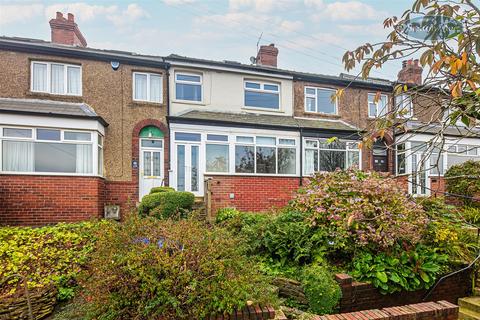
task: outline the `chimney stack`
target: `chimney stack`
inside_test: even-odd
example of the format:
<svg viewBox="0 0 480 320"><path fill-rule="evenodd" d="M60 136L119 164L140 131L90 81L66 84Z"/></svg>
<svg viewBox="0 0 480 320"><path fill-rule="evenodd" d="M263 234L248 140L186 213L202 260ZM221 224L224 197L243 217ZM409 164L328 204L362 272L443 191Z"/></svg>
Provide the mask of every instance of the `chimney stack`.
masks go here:
<svg viewBox="0 0 480 320"><path fill-rule="evenodd" d="M269 45L262 45L257 53L256 62L258 65L274 67L277 67L277 62L278 50L273 43Z"/></svg>
<svg viewBox="0 0 480 320"><path fill-rule="evenodd" d="M402 68L398 74L398 82L409 84L420 85L422 84L422 76L423 68L419 64L419 59L404 60L402 63Z"/></svg>
<svg viewBox="0 0 480 320"><path fill-rule="evenodd" d="M87 47L87 43L74 20L74 15L69 12L66 20L61 12L56 12L56 16L55 19L51 19L49 22L51 29L51 42L54 43L68 45L83 47Z"/></svg>

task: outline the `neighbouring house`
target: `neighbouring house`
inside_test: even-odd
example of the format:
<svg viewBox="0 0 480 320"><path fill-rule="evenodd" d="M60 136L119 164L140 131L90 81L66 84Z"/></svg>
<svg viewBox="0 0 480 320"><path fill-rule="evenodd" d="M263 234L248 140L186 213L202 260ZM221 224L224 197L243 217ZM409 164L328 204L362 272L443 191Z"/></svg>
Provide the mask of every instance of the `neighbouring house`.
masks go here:
<svg viewBox="0 0 480 320"><path fill-rule="evenodd" d="M444 115L428 106L426 95L393 95L395 84L421 85L422 70L417 61L404 61L397 83L381 79L358 79L348 75L332 76L278 69L278 49L272 44L261 47L251 65L230 61L216 61L172 55L164 57L89 48L72 15L58 14L51 22L51 41L0 37L0 224L36 225L106 216L115 217L131 209L153 186L168 185L178 190L190 191L207 202L210 214L223 207L235 207L242 210L261 211L285 205L312 173L352 167L393 173L414 195L427 195L444 190L443 172L453 164L480 157L480 139L470 136L471 131L459 125L446 129L446 145L437 147L425 163L436 164L425 171L424 153L438 127L432 119L441 119ZM407 118L408 131L400 130L379 137L371 150L360 146L362 134L395 103L406 111L401 115ZM338 88L347 88L341 98L332 101L331 96ZM333 143L327 139L337 137Z"/></svg>

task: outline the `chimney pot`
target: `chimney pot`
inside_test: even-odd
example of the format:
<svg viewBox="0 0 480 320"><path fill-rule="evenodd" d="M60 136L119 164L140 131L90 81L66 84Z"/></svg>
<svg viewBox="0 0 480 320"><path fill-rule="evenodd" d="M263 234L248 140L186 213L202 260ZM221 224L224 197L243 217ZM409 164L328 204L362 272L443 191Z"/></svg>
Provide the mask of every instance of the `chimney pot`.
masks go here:
<svg viewBox="0 0 480 320"><path fill-rule="evenodd" d="M86 47L87 43L84 37L80 31L77 24L74 21L74 16L72 13L68 13L66 20L61 12L56 12L56 18L49 21L51 29L51 42L54 43L75 46Z"/></svg>
<svg viewBox="0 0 480 320"><path fill-rule="evenodd" d="M56 19L62 19L63 17L63 13L61 12L56 12Z"/></svg>
<svg viewBox="0 0 480 320"><path fill-rule="evenodd" d="M422 85L422 76L423 68L419 64L419 60L417 59L414 60L412 59L402 61L402 68L398 74L398 82L402 83L418 85Z"/></svg>
<svg viewBox="0 0 480 320"><path fill-rule="evenodd" d="M68 13L68 21L74 22L74 15L72 13Z"/></svg>
<svg viewBox="0 0 480 320"><path fill-rule="evenodd" d="M278 50L272 42L271 44L267 45L261 45L259 51L258 51L256 60L259 65L274 67L277 67L277 62Z"/></svg>

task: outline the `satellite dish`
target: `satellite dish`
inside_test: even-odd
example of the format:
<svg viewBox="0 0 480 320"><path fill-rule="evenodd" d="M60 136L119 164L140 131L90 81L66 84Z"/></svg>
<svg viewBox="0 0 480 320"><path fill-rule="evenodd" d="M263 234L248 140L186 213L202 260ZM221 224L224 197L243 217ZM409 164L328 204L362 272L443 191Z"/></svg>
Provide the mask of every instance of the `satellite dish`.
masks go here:
<svg viewBox="0 0 480 320"><path fill-rule="evenodd" d="M116 61L111 61L111 65L112 69L116 71L119 67L120 66L120 62Z"/></svg>
<svg viewBox="0 0 480 320"><path fill-rule="evenodd" d="M250 57L250 61L252 64L256 64L256 59L257 61L256 57L252 56Z"/></svg>

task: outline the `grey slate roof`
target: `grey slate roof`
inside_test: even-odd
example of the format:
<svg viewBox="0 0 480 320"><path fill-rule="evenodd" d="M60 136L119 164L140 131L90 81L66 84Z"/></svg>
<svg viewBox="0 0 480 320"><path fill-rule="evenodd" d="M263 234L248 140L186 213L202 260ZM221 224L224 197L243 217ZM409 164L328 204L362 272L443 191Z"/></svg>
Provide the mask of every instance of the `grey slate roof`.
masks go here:
<svg viewBox="0 0 480 320"><path fill-rule="evenodd" d="M104 126L108 126L108 124L103 118L96 114L94 110L88 105L84 103L74 103L48 100L30 99L0 98L0 113L30 114L33 115L44 115L60 117L75 118L89 118L101 122Z"/></svg>
<svg viewBox="0 0 480 320"><path fill-rule="evenodd" d="M429 134L437 134L442 130L442 126L439 124L427 124L417 121L407 121L405 125L407 132L411 132ZM443 129L443 134L449 136L459 136L476 138L480 137L480 127L468 128L461 125L456 126L454 125ZM395 134L400 135L404 133L403 130L399 130Z"/></svg>
<svg viewBox="0 0 480 320"><path fill-rule="evenodd" d="M216 112L192 110L178 116L170 116L169 119L172 122L207 122L229 125L227 124L246 126L282 127L286 129L296 129L303 128L307 129L332 130L358 132L359 129L346 123L346 122L339 120L312 119L300 118L289 116L272 115L251 113L238 113Z"/></svg>

